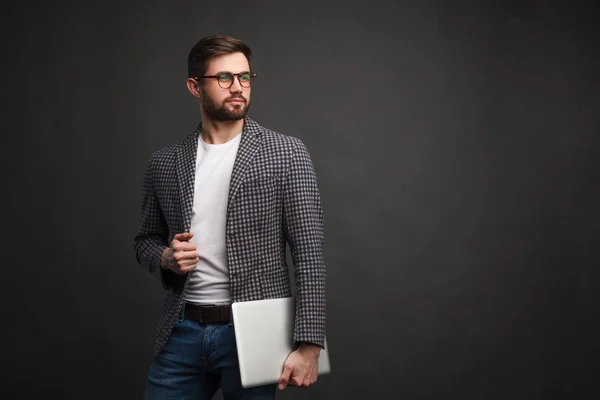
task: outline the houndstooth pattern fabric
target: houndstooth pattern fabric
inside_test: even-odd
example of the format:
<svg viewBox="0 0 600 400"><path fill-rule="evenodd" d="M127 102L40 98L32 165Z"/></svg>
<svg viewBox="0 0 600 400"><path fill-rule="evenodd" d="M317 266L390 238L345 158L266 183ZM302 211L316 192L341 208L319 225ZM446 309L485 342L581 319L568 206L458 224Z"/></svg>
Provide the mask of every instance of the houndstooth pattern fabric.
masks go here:
<svg viewBox="0 0 600 400"><path fill-rule="evenodd" d="M271 131L246 116L241 140L231 176L227 210L226 243L232 301L236 302L292 296L286 257L286 243L291 247L296 285L296 315L293 341L317 344L324 348L326 318L326 271L323 252L324 240L323 211L316 177L311 158L302 140ZM134 247L138 263L146 268L159 279L167 294L159 321L154 353L158 354L166 342L183 306L189 282L188 275L178 275L160 268L161 255L176 234L190 230L194 190L195 162L199 131L200 126L180 142L157 151L150 156L144 175L142 189L141 223L134 240Z"/></svg>

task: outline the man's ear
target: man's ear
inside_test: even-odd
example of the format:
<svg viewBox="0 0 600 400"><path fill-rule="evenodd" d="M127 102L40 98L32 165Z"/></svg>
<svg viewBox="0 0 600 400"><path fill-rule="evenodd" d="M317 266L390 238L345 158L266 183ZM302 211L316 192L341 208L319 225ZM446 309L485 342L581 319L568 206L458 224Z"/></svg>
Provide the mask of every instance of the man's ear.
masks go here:
<svg viewBox="0 0 600 400"><path fill-rule="evenodd" d="M201 91L199 85L199 84L196 80L192 78L188 78L187 82L186 83L189 91L194 97L199 98L201 97Z"/></svg>

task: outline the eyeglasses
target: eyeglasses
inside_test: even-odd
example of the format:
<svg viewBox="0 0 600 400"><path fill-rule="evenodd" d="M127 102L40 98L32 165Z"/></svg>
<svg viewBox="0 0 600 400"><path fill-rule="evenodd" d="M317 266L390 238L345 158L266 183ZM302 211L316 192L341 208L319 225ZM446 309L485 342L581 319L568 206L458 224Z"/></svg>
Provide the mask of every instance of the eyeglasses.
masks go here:
<svg viewBox="0 0 600 400"><path fill-rule="evenodd" d="M236 75L241 86L247 88L251 86L257 74L245 71L247 72L243 72L235 74L227 72L209 76L202 76L202 78L216 78L218 83L220 87L226 89L231 87L234 81ZM195 79L198 80L197 76Z"/></svg>

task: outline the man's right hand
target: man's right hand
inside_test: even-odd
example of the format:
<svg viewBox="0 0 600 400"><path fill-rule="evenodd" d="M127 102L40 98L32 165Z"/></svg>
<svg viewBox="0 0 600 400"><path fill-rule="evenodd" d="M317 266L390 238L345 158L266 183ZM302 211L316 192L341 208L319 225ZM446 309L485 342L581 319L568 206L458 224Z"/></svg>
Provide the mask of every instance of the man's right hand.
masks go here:
<svg viewBox="0 0 600 400"><path fill-rule="evenodd" d="M161 268L168 269L180 275L184 274L196 268L199 259L196 246L196 245L188 241L193 237L193 233L186 232L175 235L170 247L163 252L161 262Z"/></svg>

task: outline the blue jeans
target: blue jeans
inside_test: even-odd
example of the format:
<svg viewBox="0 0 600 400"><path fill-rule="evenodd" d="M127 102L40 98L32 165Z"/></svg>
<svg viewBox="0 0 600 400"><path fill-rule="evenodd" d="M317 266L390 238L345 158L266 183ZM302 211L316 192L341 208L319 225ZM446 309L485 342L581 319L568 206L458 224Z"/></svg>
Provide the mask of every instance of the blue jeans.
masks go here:
<svg viewBox="0 0 600 400"><path fill-rule="evenodd" d="M154 359L150 367L144 396L144 400L160 400L172 399L183 400L210 400L221 387L224 400L271 400L275 399L276 384L244 389L241 384L235 339L234 327L226 323L220 324L205 324L186 319L182 319L177 321L168 341L162 350Z"/></svg>

